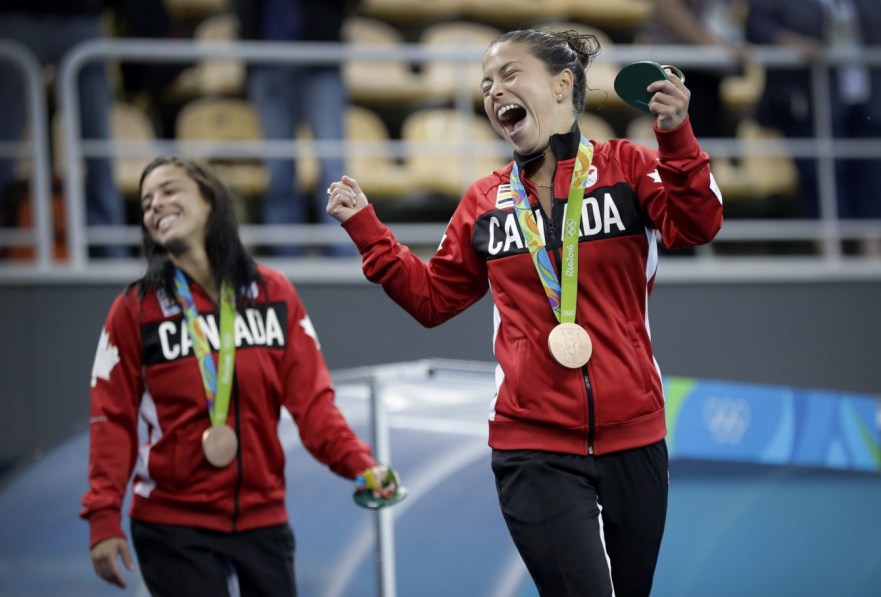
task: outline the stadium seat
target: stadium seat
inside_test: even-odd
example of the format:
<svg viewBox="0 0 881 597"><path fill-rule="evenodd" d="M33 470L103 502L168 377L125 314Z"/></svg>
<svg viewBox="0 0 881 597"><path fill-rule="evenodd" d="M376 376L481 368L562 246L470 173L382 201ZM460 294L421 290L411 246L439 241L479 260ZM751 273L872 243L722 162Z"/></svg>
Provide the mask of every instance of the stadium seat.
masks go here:
<svg viewBox="0 0 881 597"><path fill-rule="evenodd" d="M374 147L358 149L354 144L346 149L346 159L345 172L356 179L371 201L398 198L412 191L413 186L411 174L385 149L378 149ZM385 123L378 114L367 108L351 104L347 109L345 119L346 141L372 143L385 143L390 141L390 135ZM313 138L307 123L297 128L296 140L303 144L304 154L297 160L297 186L299 191L303 193L313 192L319 180L320 166L318 158L311 146Z"/></svg>
<svg viewBox="0 0 881 597"><path fill-rule="evenodd" d="M363 0L359 8L359 13L364 16L378 19L400 25L426 23L459 18L462 12L462 6L468 0Z"/></svg>
<svg viewBox="0 0 881 597"><path fill-rule="evenodd" d="M425 95L422 83L406 61L402 60L349 60L343 64L343 76L352 101L363 104L397 105L414 103ZM348 43L360 46L376 46L384 48L395 48L405 43L399 31L391 25L377 19L362 17L350 17L343 25L342 37Z"/></svg>
<svg viewBox="0 0 881 597"><path fill-rule="evenodd" d="M742 75L731 75L723 79L720 90L723 104L727 110L736 114L748 113L758 102L764 87L765 75L765 68L760 64L748 62Z"/></svg>
<svg viewBox="0 0 881 597"><path fill-rule="evenodd" d="M628 29L637 30L649 17L653 8L653 3L649 0L606 0L596 1L574 0L563 0L566 5L564 10L571 20L579 21L603 28Z"/></svg>
<svg viewBox="0 0 881 597"><path fill-rule="evenodd" d="M402 197L413 192L415 186L411 172L395 159L390 153L380 150L366 147L359 150L356 144L360 142L371 143L385 143L390 141L389 131L381 118L371 110L358 106L349 106L346 116L346 130L347 138L352 144L347 161L347 172L356 179L361 187L372 200L393 199Z"/></svg>
<svg viewBox="0 0 881 597"><path fill-rule="evenodd" d="M201 96L237 96L243 94L245 79L245 64L243 60L229 59L205 59L181 72L171 86L169 93L172 98L186 101ZM198 24L193 33L193 40L200 43L212 43L233 42L239 39L239 27L238 18L231 14L219 14L205 19Z"/></svg>
<svg viewBox="0 0 881 597"><path fill-rule="evenodd" d="M470 183L504 165L510 156L504 152L500 139L485 117L450 109L426 109L409 114L403 122L401 136L406 148L406 166L419 189L458 199ZM489 147L495 141L497 145Z"/></svg>
<svg viewBox="0 0 881 597"><path fill-rule="evenodd" d="M503 5L496 0L469 0L463 3L464 16L471 19L497 27L507 29L538 25L545 22L565 18L569 0L507 0Z"/></svg>
<svg viewBox="0 0 881 597"><path fill-rule="evenodd" d="M156 140L156 132L153 124L146 113L136 105L118 100L115 100L111 105L109 120L112 142L133 143L150 143ZM113 158L114 178L118 187L125 197L138 197L140 173L154 156L149 153L143 156L121 156ZM64 133L64 121L61 112L56 112L52 120L53 153L52 157L54 174L59 177L63 176L66 163L65 145L62 141ZM29 163L26 168L19 168L23 178L29 177L30 169Z"/></svg>
<svg viewBox="0 0 881 597"><path fill-rule="evenodd" d="M135 105L119 101L115 101L112 106L110 116L110 124L113 142L150 144L156 141L156 132L153 124L148 115L141 109ZM125 197L138 198L140 177L143 170L153 159L153 155L148 154L139 156L114 157L114 174L118 186Z"/></svg>
<svg viewBox="0 0 881 597"><path fill-rule="evenodd" d="M589 139L603 142L608 140L618 138L611 124L602 117L594 113L588 112L583 112L579 118L579 127L583 135Z"/></svg>
<svg viewBox="0 0 881 597"><path fill-rule="evenodd" d="M194 141L207 143L207 149L201 152L186 152L192 156L209 161L214 167L222 180L246 197L253 198L262 195L267 183L267 174L260 158L222 157L223 148L228 148L230 142L257 142L263 138L258 117L254 108L248 101L236 98L203 98L187 102L179 112L175 125L175 137L180 142Z"/></svg>
<svg viewBox="0 0 881 597"><path fill-rule="evenodd" d="M654 118L646 114L644 115L638 115L630 120L626 128L625 134L626 138L632 141L652 148L657 150L657 142L653 127L654 123Z"/></svg>
<svg viewBox="0 0 881 597"><path fill-rule="evenodd" d="M424 29L419 42L425 47L431 49L451 48L456 49L475 48L475 55L473 59L465 60L432 60L424 65L422 76L430 96L439 100L454 101L460 93L465 93L477 104L482 104L483 96L480 87L482 76L481 54L488 46L502 32L498 29L488 25L463 21L451 21L433 24Z"/></svg>
<svg viewBox="0 0 881 597"><path fill-rule="evenodd" d="M743 118L739 124L737 130L737 139L741 142L742 152L738 167L733 168L737 183L746 181L747 189L743 196L748 197L795 197L798 181L798 176L794 161L787 151L780 133L774 130L763 127L750 118ZM728 194L736 199L742 197L734 192L740 190L733 181L723 181L728 183ZM725 194L726 188L720 180L719 185ZM769 149L775 151L773 155L765 154Z"/></svg>

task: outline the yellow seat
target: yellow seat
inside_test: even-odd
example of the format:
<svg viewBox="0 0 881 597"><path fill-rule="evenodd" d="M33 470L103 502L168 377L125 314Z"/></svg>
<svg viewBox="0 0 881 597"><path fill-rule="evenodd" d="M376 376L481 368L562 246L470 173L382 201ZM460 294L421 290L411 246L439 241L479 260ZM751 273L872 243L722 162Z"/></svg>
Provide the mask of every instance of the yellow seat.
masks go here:
<svg viewBox="0 0 881 597"><path fill-rule="evenodd" d="M498 0L469 0L463 3L463 10L464 16L481 22L506 29L535 26L548 21L559 20L565 18L569 0L507 0L501 5Z"/></svg>
<svg viewBox="0 0 881 597"><path fill-rule="evenodd" d="M184 142L192 141L207 143L206 150L199 152L189 152L193 156L209 161L214 167L222 180L246 197L250 198L262 195L267 185L267 174L260 158L236 157L220 157L221 152L229 147L229 142L260 142L263 137L256 111L248 101L235 98L203 98L188 102L180 111L176 119L175 130L176 140Z"/></svg>
<svg viewBox="0 0 881 597"><path fill-rule="evenodd" d="M596 27L635 30L641 27L650 16L653 9L653 2L649 0L603 0L599 1L577 0L564 0L565 5L564 11L571 20L589 23Z"/></svg>
<svg viewBox="0 0 881 597"><path fill-rule="evenodd" d="M459 18L462 12L462 5L468 0L364 0L358 9L361 15L397 24L417 24Z"/></svg>
<svg viewBox="0 0 881 597"><path fill-rule="evenodd" d="M119 101L115 101L112 105L110 116L110 125L112 137L115 142L139 142L149 145L155 142L156 138L154 126L147 114L135 105ZM152 160L154 156L149 153L141 156L116 157L113 162L115 181L125 197L137 197L139 193L140 176L144 169Z"/></svg>
<svg viewBox="0 0 881 597"><path fill-rule="evenodd" d="M234 59L205 59L181 72L172 84L169 92L172 98L184 101L198 97L211 95L238 96L243 94L245 81L245 61ZM194 30L193 39L198 43L235 43L239 37L239 20L234 14L219 14L202 20Z"/></svg>
<svg viewBox="0 0 881 597"><path fill-rule="evenodd" d="M764 199L771 197L792 198L797 191L798 177L793 159L787 152L781 135L776 131L762 127L750 118L743 118L737 128L737 139L740 143L741 154L737 162L725 156L713 158L712 164L713 174L725 199L731 201ZM767 153L773 149L773 154Z"/></svg>
<svg viewBox="0 0 881 597"><path fill-rule="evenodd" d="M365 104L408 104L422 99L425 94L423 86L409 64L402 60L348 60L342 66L343 76L352 101ZM404 43L401 33L389 24L376 19L361 17L350 17L343 25L342 37L347 43L359 46L396 47Z"/></svg>
<svg viewBox="0 0 881 597"><path fill-rule="evenodd" d="M642 114L631 119L626 128L625 134L626 138L636 143L642 144L657 150L657 141L654 129L654 118L646 114Z"/></svg>
<svg viewBox="0 0 881 597"><path fill-rule="evenodd" d="M489 25L460 21L450 21L427 26L420 37L420 44L429 49L451 48L456 49L471 48L475 49L475 56L467 60L431 60L424 65L422 78L430 96L439 100L453 101L463 93L477 104L482 104L483 96L480 87L480 82L483 76L482 67L482 53L502 32L498 29Z"/></svg>
<svg viewBox="0 0 881 597"><path fill-rule="evenodd" d="M109 121L111 135L110 142L148 144L145 156L127 156L113 157L112 162L115 182L124 197L134 198L138 196L140 176L143 169L155 156L155 152L148 146L156 140L156 134L153 124L145 112L135 105L115 99L111 105ZM62 141L64 124L62 113L57 112L52 119L53 154L52 158L54 175L63 176L67 161L64 144ZM25 168L20 168L18 172L21 178L27 178L30 174L30 164Z"/></svg>
<svg viewBox="0 0 881 597"><path fill-rule="evenodd" d="M589 139L604 142L618 137L610 123L600 116L594 113L584 112L579 116L579 126L581 133Z"/></svg>
<svg viewBox="0 0 881 597"><path fill-rule="evenodd" d="M745 118L738 124L737 135L742 144L743 154L740 160L743 175L757 191L760 196L776 196L791 197L795 195L798 184L798 176L794 161L786 149L783 136L775 130L763 127L750 118ZM775 155L761 155L760 151L769 149L775 150Z"/></svg>
<svg viewBox="0 0 881 597"><path fill-rule="evenodd" d="M378 200L400 197L414 190L411 173L394 159L391 153L374 147L358 148L355 144L359 142L374 144L391 141L387 126L377 114L366 108L352 105L347 108L345 118L346 141L354 143L347 147L344 172L356 179L370 200ZM320 177L320 162L311 147L313 138L307 124L298 127L297 140L303 144L305 154L297 160L297 175L298 187L301 192L313 192Z"/></svg>
<svg viewBox="0 0 881 597"><path fill-rule="evenodd" d="M392 154L379 149L367 147L359 149L356 143L385 143L390 141L389 131L381 118L371 110L357 106L349 106L346 115L346 137L352 144L347 161L347 172L358 181L360 186L371 199L392 199L402 197L414 191L414 181L410 171L394 158Z"/></svg>
<svg viewBox="0 0 881 597"><path fill-rule="evenodd" d="M406 164L414 182L422 190L458 199L469 185L477 179L504 165L509 159L509 154L485 117L449 109L428 109L412 113L406 117L402 125L401 138L405 142Z"/></svg>
<svg viewBox="0 0 881 597"><path fill-rule="evenodd" d="M757 63L748 62L742 75L732 75L725 77L722 81L720 89L721 98L726 110L736 113L744 113L749 111L757 104L763 90L765 81L765 67Z"/></svg>

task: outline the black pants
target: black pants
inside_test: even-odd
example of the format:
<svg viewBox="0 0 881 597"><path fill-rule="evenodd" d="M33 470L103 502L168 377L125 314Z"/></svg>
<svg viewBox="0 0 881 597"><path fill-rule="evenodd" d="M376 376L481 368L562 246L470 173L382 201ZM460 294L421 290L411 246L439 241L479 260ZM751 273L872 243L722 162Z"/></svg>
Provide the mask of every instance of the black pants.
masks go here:
<svg viewBox="0 0 881 597"><path fill-rule="evenodd" d="M606 597L614 594L618 597L644 597L649 596L665 523L669 480L666 442L662 441L647 447L594 457L529 450L493 451L492 462L502 513L515 544L542 597Z"/></svg>
<svg viewBox="0 0 881 597"><path fill-rule="evenodd" d="M236 533L224 533L183 526L153 524L132 519L131 534L142 576L153 597L176 597L192 595L229 596L230 577L234 574L242 597L266 597L275 596L296 597L296 585L293 565L294 539L291 527L287 524Z"/></svg>

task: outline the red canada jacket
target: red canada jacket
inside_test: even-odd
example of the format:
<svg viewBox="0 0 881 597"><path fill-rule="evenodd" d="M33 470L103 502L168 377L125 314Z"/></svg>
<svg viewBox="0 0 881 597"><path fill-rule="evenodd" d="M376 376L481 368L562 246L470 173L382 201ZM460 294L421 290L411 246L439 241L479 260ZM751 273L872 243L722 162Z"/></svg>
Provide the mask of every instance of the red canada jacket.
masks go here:
<svg viewBox="0 0 881 597"><path fill-rule="evenodd" d="M375 464L368 447L357 438L334 403L335 395L314 328L292 284L278 272L258 265L266 284L252 285L253 305L238 304L235 325L235 370L227 424L234 428L239 440L239 453L231 465L219 469L208 463L201 449L201 435L211 425L205 392L185 320L176 301L161 291L148 293L142 301L134 284L115 299L102 330L92 373L89 489L84 497L81 515L90 522L91 545L113 536L124 536L120 526L122 502L129 479L134 469L131 517L153 523L191 526L227 532L242 531L286 522L284 465L285 457L277 432L282 406L291 412L304 445L314 457L340 475L353 480L357 473ZM197 283L190 284L197 309L210 330L206 334L215 354L219 347L219 309ZM138 417L146 424L146 440L138 446Z"/></svg>
<svg viewBox="0 0 881 597"><path fill-rule="evenodd" d="M663 387L650 340L647 306L658 263L656 236L670 249L709 243L722 227L722 198L710 172L708 155L701 150L687 121L672 131L656 131L659 151L624 140L594 143L595 152L583 201L578 254L578 285L576 322L588 331L593 343L593 355L585 367L570 370L556 363L549 354L546 338L557 323L517 222L510 182L512 163L470 185L452 217L438 249L427 264L401 245L369 206L343 223L362 254L365 277L382 285L387 294L424 326L436 326L468 308L490 290L494 304L493 349L498 362L497 387L489 422L489 445L496 449L535 449L576 454L601 454L648 445L666 437ZM547 219L538 206L537 187L524 177L526 191L559 277L563 215L580 135L576 125L570 134L553 136L550 145L556 160L553 215ZM523 168L530 159L515 155Z"/></svg>

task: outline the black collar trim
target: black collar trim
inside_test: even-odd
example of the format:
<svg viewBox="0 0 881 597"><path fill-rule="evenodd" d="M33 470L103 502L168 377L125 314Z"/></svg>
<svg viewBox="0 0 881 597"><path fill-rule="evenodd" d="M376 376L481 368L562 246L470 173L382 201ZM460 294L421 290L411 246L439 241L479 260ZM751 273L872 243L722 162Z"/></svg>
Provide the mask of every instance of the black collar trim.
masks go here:
<svg viewBox="0 0 881 597"><path fill-rule="evenodd" d="M556 161L570 159L576 157L581 136L577 121L573 125L570 132L562 134L555 134L550 137L549 146ZM524 155L514 151L514 160L522 172L525 171L528 165L540 159L546 152L547 150L528 155Z"/></svg>

